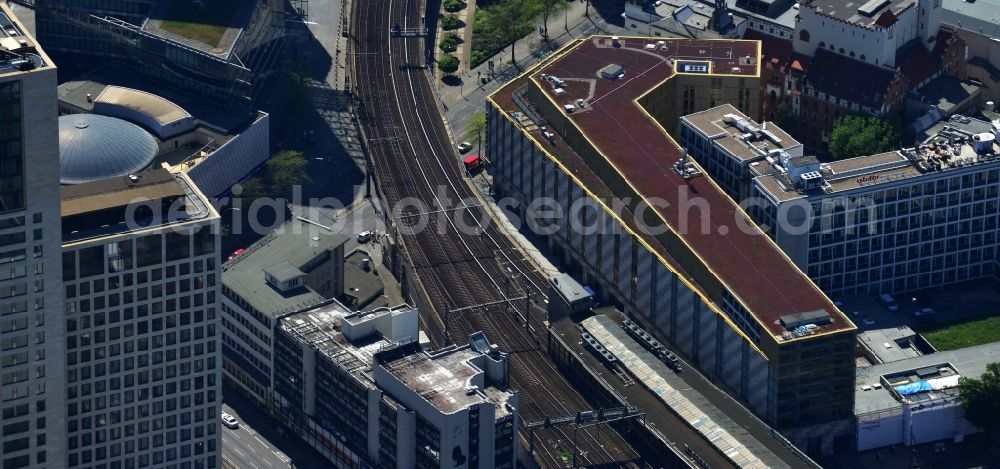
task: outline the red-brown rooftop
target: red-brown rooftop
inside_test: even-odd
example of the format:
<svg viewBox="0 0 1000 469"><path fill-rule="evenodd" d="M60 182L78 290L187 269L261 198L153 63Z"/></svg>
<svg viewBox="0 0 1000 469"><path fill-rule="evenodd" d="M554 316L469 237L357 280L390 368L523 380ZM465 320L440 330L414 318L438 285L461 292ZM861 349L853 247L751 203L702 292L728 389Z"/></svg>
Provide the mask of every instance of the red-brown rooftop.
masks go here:
<svg viewBox="0 0 1000 469"><path fill-rule="evenodd" d="M706 175L686 179L673 169L681 154L679 146L639 104L637 100L678 74L759 77L760 42L756 41L730 40L693 40L595 36L578 42L555 55L529 73L499 91L508 94L525 86L527 78L550 98L561 112L566 105L577 106L567 117L642 198L666 201L666 208L656 208L661 218L761 323L775 337L785 331L779 320L782 315L827 310L833 322L820 328L820 333L854 328L853 324ZM613 78L606 72L621 72ZM685 202L699 199L705 202Z"/></svg>

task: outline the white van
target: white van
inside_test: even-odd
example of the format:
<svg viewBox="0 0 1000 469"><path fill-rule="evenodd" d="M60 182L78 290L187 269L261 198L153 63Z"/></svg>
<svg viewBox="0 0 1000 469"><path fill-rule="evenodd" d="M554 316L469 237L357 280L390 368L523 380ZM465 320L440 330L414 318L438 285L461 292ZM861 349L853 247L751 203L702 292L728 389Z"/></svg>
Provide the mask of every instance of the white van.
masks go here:
<svg viewBox="0 0 1000 469"><path fill-rule="evenodd" d="M894 312L898 310L898 306L895 301L890 295L886 294L879 294L879 302L887 309L891 312Z"/></svg>

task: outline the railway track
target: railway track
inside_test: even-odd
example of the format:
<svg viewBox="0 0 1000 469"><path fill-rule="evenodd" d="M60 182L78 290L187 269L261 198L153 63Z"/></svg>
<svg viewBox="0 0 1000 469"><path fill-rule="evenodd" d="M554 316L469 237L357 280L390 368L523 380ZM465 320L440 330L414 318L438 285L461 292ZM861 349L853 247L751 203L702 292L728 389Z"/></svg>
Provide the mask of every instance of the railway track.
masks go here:
<svg viewBox="0 0 1000 469"><path fill-rule="evenodd" d="M440 333L444 328L442 311L522 296L529 291L537 298L545 296L546 281L531 263L520 257L509 239L491 223L480 223L490 218L478 204L460 205L462 201L477 200L459 172L457 160L424 70L418 65L424 62L423 38L392 38L390 30L395 23L404 28L421 26L422 6L418 0L368 0L353 3L351 30L354 41L352 76L358 100L357 112L376 180L385 203L395 217L399 239L435 311L422 310L424 325ZM544 318L522 305L498 305L468 309L448 320L452 337L464 337L480 329L511 355L511 385L520 392L522 420L572 414L592 407L562 376L543 348ZM577 463L586 466L635 464L639 456L618 433L592 428L581 429L576 436ZM573 451L573 430L557 428L536 432L535 459L544 467L566 467L572 462L565 457ZM430 225L419 230L419 219L429 211L438 212L429 216ZM523 328L526 315L535 331L535 336ZM412 203L406 209L392 210L417 200L424 204L423 208Z"/></svg>

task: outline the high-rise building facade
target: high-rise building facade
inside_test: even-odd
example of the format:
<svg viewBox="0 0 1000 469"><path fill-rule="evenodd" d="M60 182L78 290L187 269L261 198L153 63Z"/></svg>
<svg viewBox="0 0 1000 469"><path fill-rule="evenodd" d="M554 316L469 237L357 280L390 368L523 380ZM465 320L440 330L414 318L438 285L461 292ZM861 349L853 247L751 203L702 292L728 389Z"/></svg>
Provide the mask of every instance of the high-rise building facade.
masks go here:
<svg viewBox="0 0 1000 469"><path fill-rule="evenodd" d="M2 393L0 421L2 445L0 459L4 468L40 467L63 467L61 419L65 409L64 402L60 273L59 165L56 78L56 67L7 6L0 3L0 389Z"/></svg>
<svg viewBox="0 0 1000 469"><path fill-rule="evenodd" d="M218 214L187 177L160 169L62 188L62 277L65 293L66 400L59 410L65 418L66 437L66 467L128 469L142 467L187 468L221 468L220 427L218 420L221 402L221 355L219 311Z"/></svg>

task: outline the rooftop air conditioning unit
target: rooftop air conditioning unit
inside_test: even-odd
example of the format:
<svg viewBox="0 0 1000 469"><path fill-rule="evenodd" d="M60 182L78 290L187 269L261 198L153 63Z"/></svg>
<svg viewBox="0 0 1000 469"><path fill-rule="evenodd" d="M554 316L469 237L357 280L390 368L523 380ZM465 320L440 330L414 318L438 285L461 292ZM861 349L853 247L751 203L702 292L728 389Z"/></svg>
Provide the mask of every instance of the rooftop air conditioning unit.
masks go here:
<svg viewBox="0 0 1000 469"><path fill-rule="evenodd" d="M996 136L992 133L988 132L984 132L975 135L973 139L973 147L977 154L989 153L992 152L993 143L996 141Z"/></svg>
<svg viewBox="0 0 1000 469"><path fill-rule="evenodd" d="M823 176L819 172L815 171L810 171L800 175L801 182L803 189L809 190L817 188L822 186L823 180Z"/></svg>

